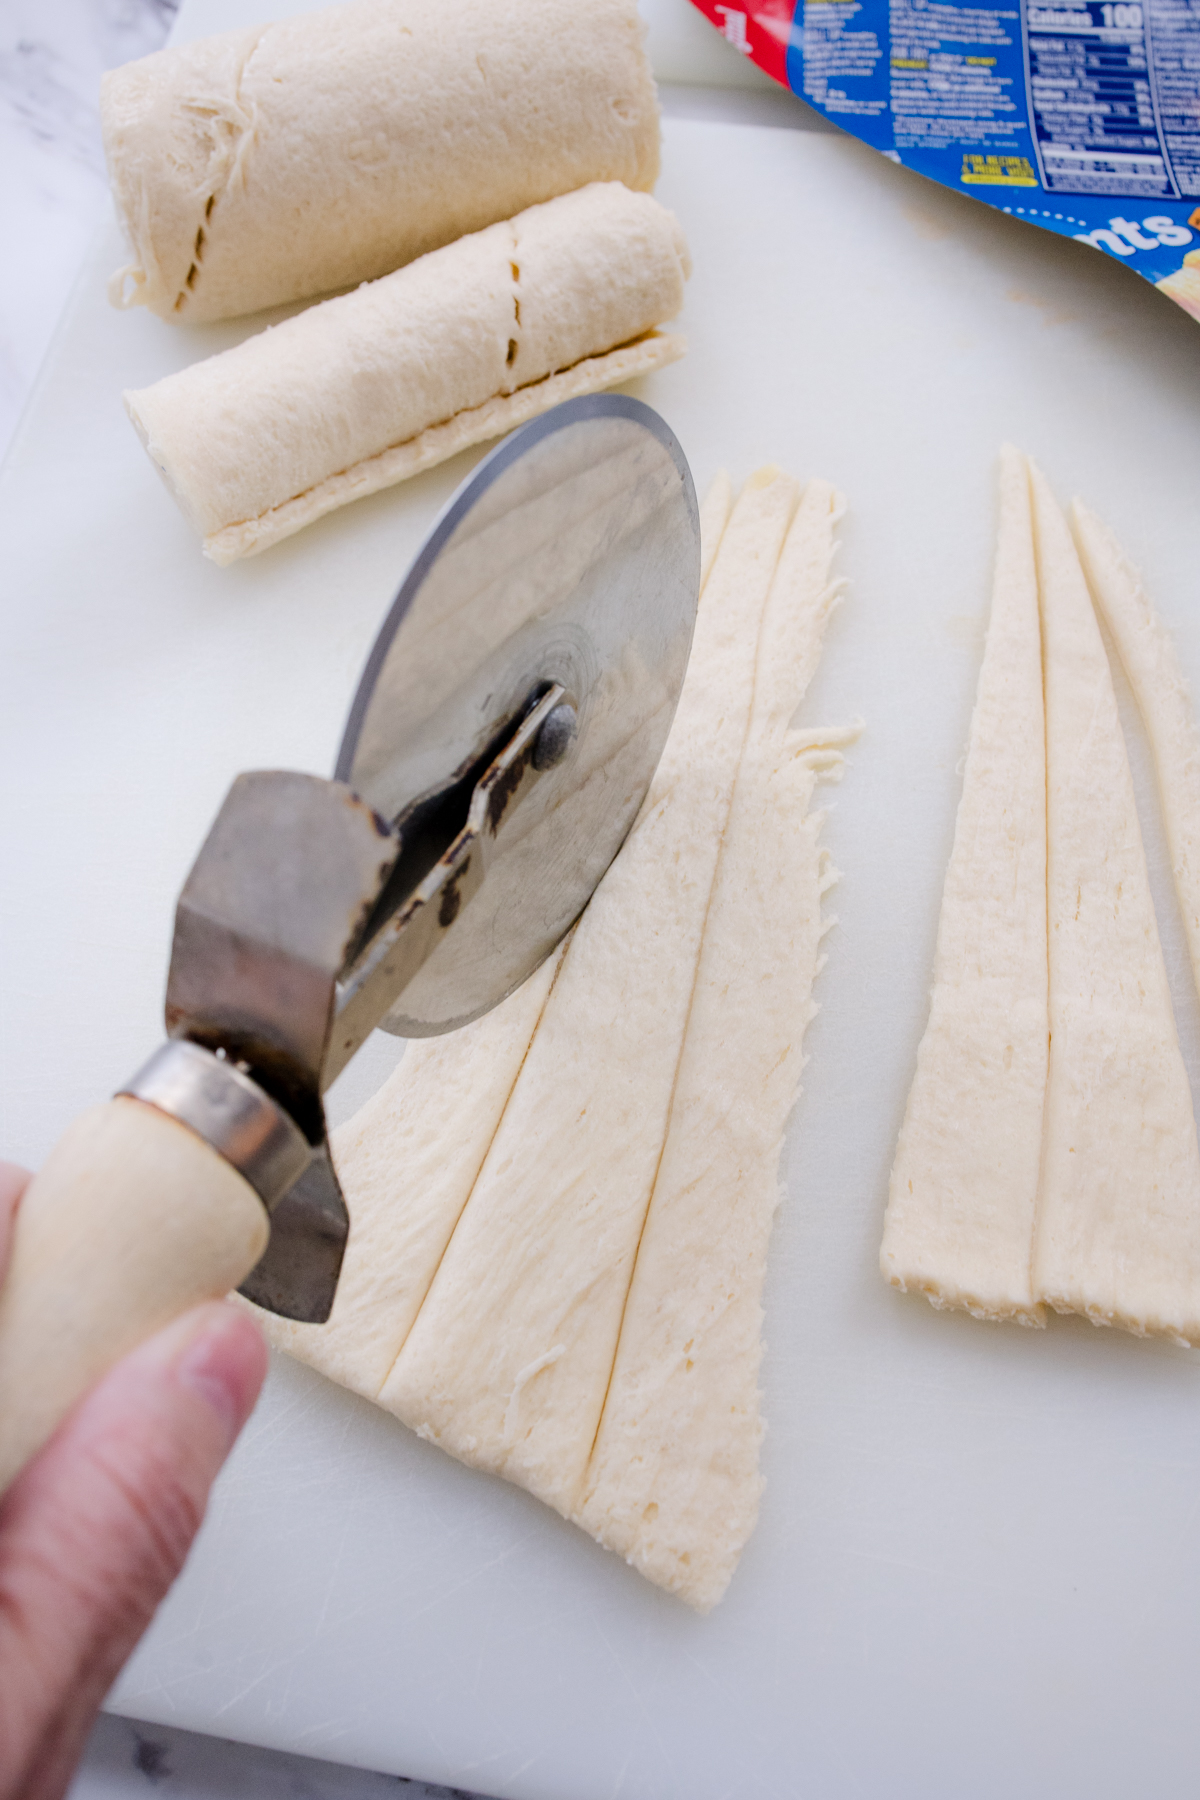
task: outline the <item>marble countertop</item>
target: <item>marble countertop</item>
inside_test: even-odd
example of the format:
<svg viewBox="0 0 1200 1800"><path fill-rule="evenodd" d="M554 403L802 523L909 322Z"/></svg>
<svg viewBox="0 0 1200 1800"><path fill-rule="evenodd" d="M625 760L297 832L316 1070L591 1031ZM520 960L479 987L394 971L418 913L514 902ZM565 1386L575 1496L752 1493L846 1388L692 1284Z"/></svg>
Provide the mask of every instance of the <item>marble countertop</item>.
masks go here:
<svg viewBox="0 0 1200 1800"><path fill-rule="evenodd" d="M98 122L98 84L102 71L160 47L175 13L175 0L6 0L0 15L0 158L6 171L0 206L7 275L0 289L0 457L4 453L30 394L83 253L108 202ZM72 1800L124 1800L148 1791L185 1800L283 1800L283 1796L305 1796L307 1800L371 1800L400 1791L406 1800L450 1800L452 1791L103 1715L98 1723L70 1793Z"/></svg>
<svg viewBox="0 0 1200 1800"><path fill-rule="evenodd" d="M0 202L7 275L0 287L0 454L5 450L30 391L85 248L108 202L98 121L98 84L103 70L159 48L174 16L176 0L6 0L0 15L0 158L7 173Z"/></svg>

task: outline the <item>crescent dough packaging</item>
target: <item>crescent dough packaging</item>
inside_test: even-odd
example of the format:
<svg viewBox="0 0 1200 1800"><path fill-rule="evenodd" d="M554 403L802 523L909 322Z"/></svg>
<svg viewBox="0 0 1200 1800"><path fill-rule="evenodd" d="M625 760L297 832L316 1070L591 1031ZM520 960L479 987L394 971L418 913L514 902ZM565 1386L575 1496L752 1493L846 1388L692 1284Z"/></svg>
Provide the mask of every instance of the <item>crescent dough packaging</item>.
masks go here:
<svg viewBox="0 0 1200 1800"><path fill-rule="evenodd" d="M1099 250L1152 283L1194 319L1200 318L1200 11L1194 2L1113 4L1106 0L971 0L967 5L925 4L925 0L857 0L799 5L793 0L761 0L743 10L711 0L693 2L736 47L834 123L901 165L1005 214Z"/></svg>
<svg viewBox="0 0 1200 1800"><path fill-rule="evenodd" d="M234 347L124 397L131 418L186 515L203 535L205 552L220 564L259 551L337 507L510 428L573 394L610 386L682 355L684 340L651 329L679 311L691 262L676 219L650 196L608 182L565 195L441 248L388 276L321 304Z"/></svg>
<svg viewBox="0 0 1200 1800"><path fill-rule="evenodd" d="M101 98L104 141L112 190L135 260L114 275L111 296L118 305L144 304L163 317L194 323L244 313L376 278L442 245L544 200L601 179L649 191L659 172L658 106L634 0L525 0L518 6L497 6L490 0L354 0L351 4L262 27L233 31L143 58L105 75Z"/></svg>

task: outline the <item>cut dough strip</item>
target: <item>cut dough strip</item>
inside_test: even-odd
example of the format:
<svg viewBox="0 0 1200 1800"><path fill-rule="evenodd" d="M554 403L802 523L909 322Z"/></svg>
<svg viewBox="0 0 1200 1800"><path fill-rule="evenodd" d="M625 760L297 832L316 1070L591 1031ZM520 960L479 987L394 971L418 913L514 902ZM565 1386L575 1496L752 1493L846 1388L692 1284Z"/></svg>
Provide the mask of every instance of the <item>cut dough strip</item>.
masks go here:
<svg viewBox="0 0 1200 1800"><path fill-rule="evenodd" d="M390 1083L334 1142L353 1222L343 1283L329 1328L303 1327L264 1317L272 1341L387 1408L457 1457L520 1482L703 1611L722 1594L757 1513L761 1288L783 1124L795 1094L821 936L820 897L836 877L817 842L821 818L805 811L816 779L839 773L845 732L792 732L788 720L814 669L835 590L828 580L838 502L826 483L812 482L797 513L797 484L769 469L751 481L730 515L729 483L719 481L701 509L705 583L688 677L655 784L632 834L567 943L559 963L465 1033L410 1049ZM694 1277L694 1292L662 1304L677 1256Z"/></svg>
<svg viewBox="0 0 1200 1800"><path fill-rule="evenodd" d="M1076 542L1093 597L1115 643L1135 697L1152 750L1177 897L1185 929L1195 983L1200 993L1200 737L1189 691L1172 639L1158 618L1137 571L1124 554L1113 532L1077 498L1072 506L1072 523Z"/></svg>
<svg viewBox="0 0 1200 1800"><path fill-rule="evenodd" d="M681 335L657 332L601 356L589 358L514 394L499 396L424 430L414 438L354 465L255 519L225 527L204 539L204 553L220 567L261 552L340 507L405 481L474 446L505 434L567 400L629 382L680 359L686 352L686 341Z"/></svg>
<svg viewBox="0 0 1200 1800"><path fill-rule="evenodd" d="M637 1256L612 1375L576 1519L650 1578L706 1612L722 1597L756 1521L760 1492L762 1292L769 1236L780 1196L778 1167L785 1123L799 1091L804 1030L813 1013L812 984L821 964L820 941L834 921L821 915L821 897L838 878L818 841L824 815L808 811L816 781L841 777L841 747L858 731L792 731L791 717L810 682L837 591L829 582L841 501L827 482L810 482L772 580L757 651L752 711L707 916L664 1147Z"/></svg>
<svg viewBox="0 0 1200 1800"><path fill-rule="evenodd" d="M961 1307L982 1318L1043 1322L1030 1282L1048 1048L1045 757L1038 598L1027 470L1023 458L1008 445L1001 451L999 528L990 623L969 738L963 786L939 922L930 1011L892 1170L881 1252L881 1272L898 1289L924 1292L935 1306Z"/></svg>
<svg viewBox="0 0 1200 1800"><path fill-rule="evenodd" d="M389 1080L332 1138L331 1147L340 1182L351 1201L352 1227L330 1319L321 1327L262 1314L272 1343L356 1392L374 1401L421 1307L496 1132L548 996L561 958L561 950L498 1007L455 1034L412 1042Z"/></svg>
<svg viewBox="0 0 1200 1800"><path fill-rule="evenodd" d="M690 264L680 226L654 199L616 184L595 184L438 250L385 278L315 307L230 349L125 396L127 410L152 459L214 560L222 564L261 551L342 504L401 481L578 393L591 392L646 372L683 354L683 341L652 329L679 311Z"/></svg>
<svg viewBox="0 0 1200 1800"><path fill-rule="evenodd" d="M1059 1310L1080 1312L1096 1322L1200 1344L1200 1152L1152 902L1133 789L1107 658L1071 534L1040 470L1031 472L1045 655L1047 743L1049 991L1051 1040L1033 1276L1035 1292Z"/></svg>
<svg viewBox="0 0 1200 1800"><path fill-rule="evenodd" d="M634 0L528 0L502 7L484 0L357 0L263 27L232 31L145 57L104 76L100 95L104 145L115 200L136 260L112 279L116 304L144 304L164 318L198 323L301 299L377 278L444 244L558 195L604 180L650 191L659 171L659 112Z"/></svg>

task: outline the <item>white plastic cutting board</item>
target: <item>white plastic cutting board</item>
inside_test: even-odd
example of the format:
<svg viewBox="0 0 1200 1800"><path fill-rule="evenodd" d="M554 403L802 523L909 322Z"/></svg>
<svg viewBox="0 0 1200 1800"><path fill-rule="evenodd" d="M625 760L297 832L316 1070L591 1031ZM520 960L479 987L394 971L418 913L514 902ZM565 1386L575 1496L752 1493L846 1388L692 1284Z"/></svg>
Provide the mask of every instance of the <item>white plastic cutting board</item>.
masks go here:
<svg viewBox="0 0 1200 1800"><path fill-rule="evenodd" d="M281 1362L219 1488L192 1562L110 1701L119 1711L526 1800L943 1800L1194 1792L1200 1696L1200 1356L1066 1321L1036 1334L941 1315L884 1287L874 1266L888 1167L919 1034L988 593L995 446L1006 436L1037 454L1060 493L1083 492L1140 561L1199 678L1200 328L1111 262L923 183L848 139L670 117L660 195L684 220L696 261L685 320L691 355L639 388L677 430L702 488L722 463L741 478L761 459L834 478L850 497L842 566L851 583L804 717L869 721L826 829L843 877L787 1165L767 1293L765 1496L760 1524L723 1605L699 1620L523 1493L467 1470L311 1373ZM328 768L360 663L405 563L471 457L345 511L258 560L223 571L204 562L122 416L118 394L241 334L237 326L186 335L143 314L110 313L102 292L118 243L106 232L82 276L0 487L5 602L3 1051L4 1151L36 1162L69 1117L129 1074L157 1040L173 896L229 779L244 766ZM1172 911L1162 917L1193 1071L1199 1039ZM361 1093L395 1056L384 1041L348 1077ZM191 34L230 17L192 0Z"/></svg>

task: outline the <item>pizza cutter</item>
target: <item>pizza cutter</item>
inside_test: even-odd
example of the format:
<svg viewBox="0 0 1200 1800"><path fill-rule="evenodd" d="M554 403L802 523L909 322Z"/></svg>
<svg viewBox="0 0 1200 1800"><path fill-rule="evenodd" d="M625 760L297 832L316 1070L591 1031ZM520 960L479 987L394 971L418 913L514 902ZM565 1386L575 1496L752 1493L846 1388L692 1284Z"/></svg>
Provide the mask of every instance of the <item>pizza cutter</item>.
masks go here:
<svg viewBox="0 0 1200 1800"><path fill-rule="evenodd" d="M445 1033L480 1016L513 992L560 943L601 879L637 817L666 738L686 670L699 588L699 520L692 480L677 440L653 410L631 398L596 394L567 402L515 432L484 459L443 511L398 592L359 681L332 780L277 770L235 779L179 896L166 993L167 1040L117 1096L75 1120L25 1194L0 1303L0 1490L8 1483L81 1395L122 1354L191 1305L234 1289L288 1318L321 1324L332 1307L350 1223L328 1147L322 1095L376 1026L408 1037Z"/></svg>

